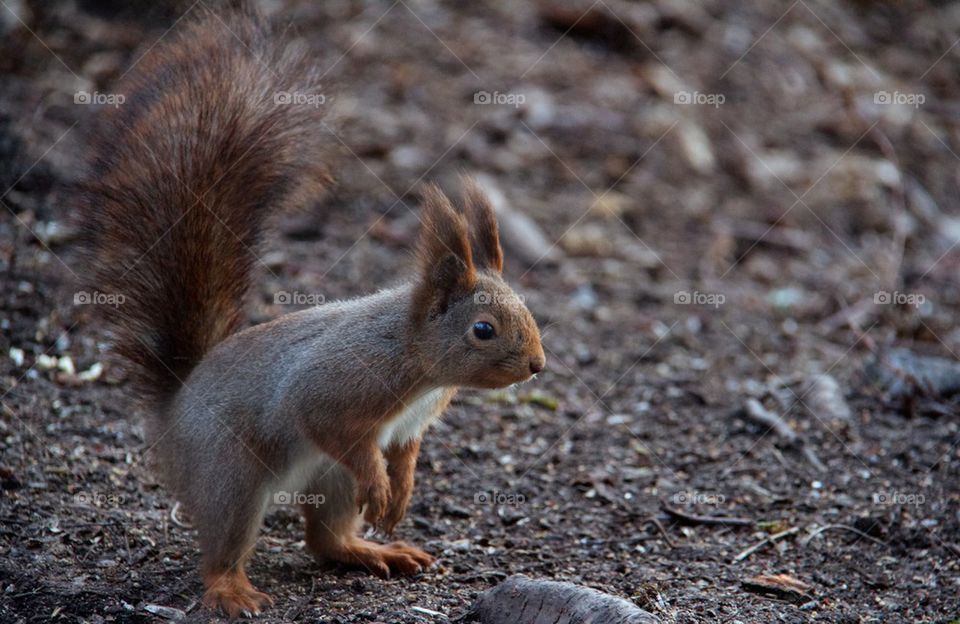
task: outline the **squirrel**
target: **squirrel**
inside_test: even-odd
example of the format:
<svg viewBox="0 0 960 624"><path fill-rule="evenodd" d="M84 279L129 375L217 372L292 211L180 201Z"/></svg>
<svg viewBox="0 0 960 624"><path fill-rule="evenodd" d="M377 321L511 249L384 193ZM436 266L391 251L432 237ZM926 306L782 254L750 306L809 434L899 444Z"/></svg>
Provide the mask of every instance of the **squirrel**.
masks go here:
<svg viewBox="0 0 960 624"><path fill-rule="evenodd" d="M294 491L314 495L299 507L305 519L306 547L316 559L364 568L381 577L418 574L434 562L432 555L402 542L383 544L360 538L363 521L390 536L408 508L423 431L445 410L459 387L495 389L528 380L545 367L545 357L534 317L502 278L503 259L494 209L478 184L464 178L461 202L454 203L434 184L423 188L415 267L404 282L367 296L319 305L243 329L243 307L269 216L317 198L331 183L321 108L288 95L316 93L319 73L302 52L283 44L257 12L242 7L223 14L207 11L145 55L116 89L127 98L122 106L104 110L90 142L92 159L80 209L94 288L126 297L109 319L114 350L127 362L131 386L146 408L147 442L163 483L185 509L198 533L205 604L233 616L257 614L274 601L251 584L245 572L266 510L277 492Z"/></svg>

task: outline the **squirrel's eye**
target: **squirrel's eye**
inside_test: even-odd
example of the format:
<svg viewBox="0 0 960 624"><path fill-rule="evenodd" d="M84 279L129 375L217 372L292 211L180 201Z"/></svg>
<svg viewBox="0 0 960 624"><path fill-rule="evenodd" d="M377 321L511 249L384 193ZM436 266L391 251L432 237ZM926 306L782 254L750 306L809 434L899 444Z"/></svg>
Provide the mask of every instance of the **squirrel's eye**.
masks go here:
<svg viewBox="0 0 960 624"><path fill-rule="evenodd" d="M473 332L476 337L481 340L488 340L493 338L495 334L495 331L493 327L490 323L483 321L478 321L473 326Z"/></svg>

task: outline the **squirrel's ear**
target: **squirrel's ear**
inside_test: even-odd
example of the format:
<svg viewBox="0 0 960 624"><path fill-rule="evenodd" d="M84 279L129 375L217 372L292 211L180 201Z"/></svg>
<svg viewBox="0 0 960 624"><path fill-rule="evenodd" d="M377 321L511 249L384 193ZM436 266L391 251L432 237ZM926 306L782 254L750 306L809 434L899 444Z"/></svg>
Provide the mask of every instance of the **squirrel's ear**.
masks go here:
<svg viewBox="0 0 960 624"><path fill-rule="evenodd" d="M449 200L436 185L427 184L422 191L421 231L417 247L419 274L414 300L415 315L422 317L444 312L452 299L459 295L471 292L476 284L476 277L469 240L466 219L454 209Z"/></svg>
<svg viewBox="0 0 960 624"><path fill-rule="evenodd" d="M498 226L494 210L488 197L475 180L469 177L463 177L461 181L465 206L465 210L469 224L472 255L478 267L502 272L503 264L503 256L499 241L499 235Z"/></svg>

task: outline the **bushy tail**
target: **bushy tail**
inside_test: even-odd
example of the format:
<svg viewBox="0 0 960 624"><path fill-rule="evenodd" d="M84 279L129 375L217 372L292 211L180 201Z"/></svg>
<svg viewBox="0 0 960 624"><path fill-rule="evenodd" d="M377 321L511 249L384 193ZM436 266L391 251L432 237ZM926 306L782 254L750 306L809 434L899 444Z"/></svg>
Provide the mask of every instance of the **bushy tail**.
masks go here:
<svg viewBox="0 0 960 624"><path fill-rule="evenodd" d="M325 163L322 122L323 99L315 73L303 55L277 42L259 17L247 11L222 15L207 13L146 54L114 92L125 97L121 104L105 111L92 136L93 170L83 192L82 219L92 255L91 287L123 302L114 308L104 307L113 317L115 350L131 362L132 379L146 398L161 403L173 395L206 352L238 329L266 217L282 208L316 198L329 181Z"/></svg>

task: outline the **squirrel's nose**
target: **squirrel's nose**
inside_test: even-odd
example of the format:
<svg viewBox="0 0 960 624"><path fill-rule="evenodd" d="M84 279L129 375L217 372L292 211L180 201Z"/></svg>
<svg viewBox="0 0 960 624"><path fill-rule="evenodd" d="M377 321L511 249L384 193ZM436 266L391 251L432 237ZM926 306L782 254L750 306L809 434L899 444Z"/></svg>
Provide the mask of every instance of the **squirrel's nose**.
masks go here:
<svg viewBox="0 0 960 624"><path fill-rule="evenodd" d="M536 374L542 371L545 365L545 358L541 356L536 356L530 359L529 366L531 374Z"/></svg>

